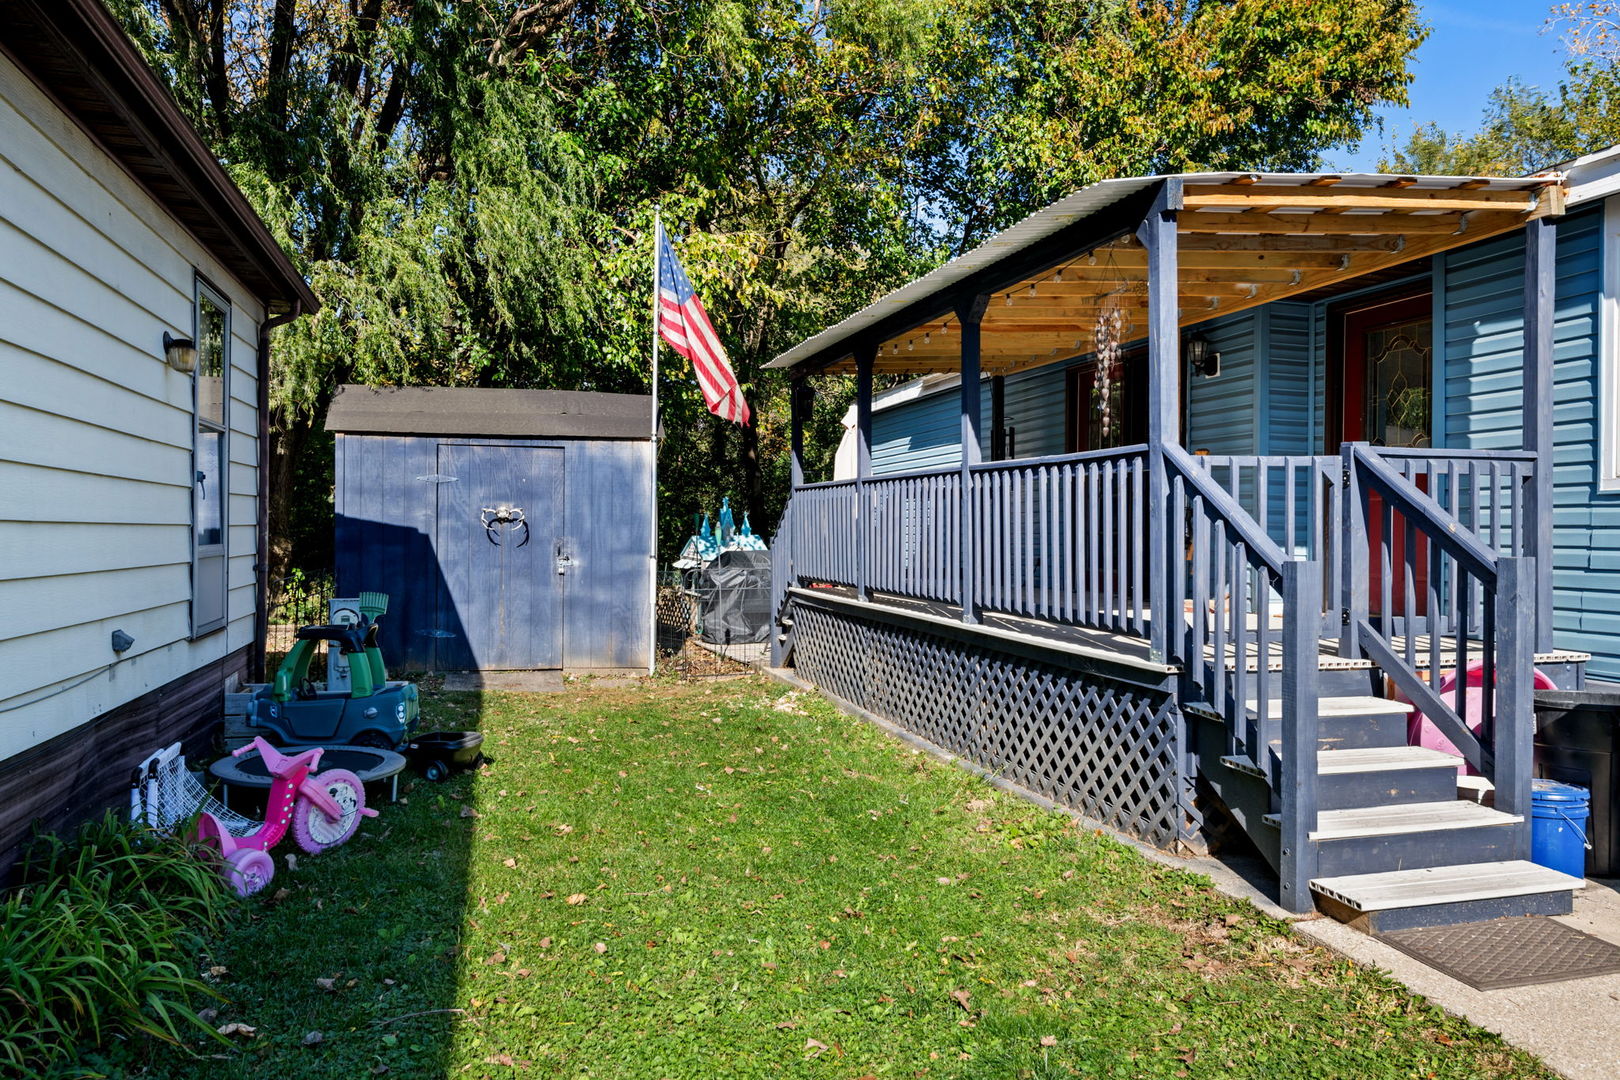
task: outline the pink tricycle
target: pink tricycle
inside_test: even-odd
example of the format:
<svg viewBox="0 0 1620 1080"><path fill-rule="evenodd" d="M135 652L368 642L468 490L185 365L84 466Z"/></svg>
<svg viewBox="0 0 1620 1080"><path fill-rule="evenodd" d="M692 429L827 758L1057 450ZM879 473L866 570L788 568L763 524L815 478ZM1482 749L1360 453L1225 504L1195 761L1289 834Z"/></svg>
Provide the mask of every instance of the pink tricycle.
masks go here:
<svg viewBox="0 0 1620 1080"><path fill-rule="evenodd" d="M291 828L295 840L304 851L315 854L345 843L355 833L363 816L377 816L377 811L366 808L363 783L348 770L332 769L312 777L324 749L318 746L288 757L260 737L233 752L236 757L256 748L273 780L266 806L266 819L255 833L242 837L233 837L215 816L205 810L198 819L197 840L215 845L223 857L222 872L238 896L248 897L264 888L273 878L274 862L268 853Z"/></svg>

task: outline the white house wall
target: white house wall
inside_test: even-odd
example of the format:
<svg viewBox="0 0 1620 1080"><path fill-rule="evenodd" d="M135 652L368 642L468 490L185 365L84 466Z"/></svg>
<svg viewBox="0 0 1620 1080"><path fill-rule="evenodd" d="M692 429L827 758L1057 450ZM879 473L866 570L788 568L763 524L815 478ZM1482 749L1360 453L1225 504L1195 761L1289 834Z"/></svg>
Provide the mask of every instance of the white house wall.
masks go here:
<svg viewBox="0 0 1620 1080"><path fill-rule="evenodd" d="M0 761L249 644L252 640L257 475L255 345L263 307L14 64L0 53ZM190 641L192 379L163 363L162 334L192 335L195 279L200 272L232 302L229 354L228 626ZM117 628L135 638L121 660L110 649L110 634Z"/></svg>

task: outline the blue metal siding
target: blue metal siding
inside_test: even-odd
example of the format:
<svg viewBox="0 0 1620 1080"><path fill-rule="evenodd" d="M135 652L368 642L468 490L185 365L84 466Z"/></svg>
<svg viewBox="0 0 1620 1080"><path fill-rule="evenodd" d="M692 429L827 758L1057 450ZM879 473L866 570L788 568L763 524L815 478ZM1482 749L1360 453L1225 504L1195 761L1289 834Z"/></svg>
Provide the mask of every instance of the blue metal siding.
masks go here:
<svg viewBox="0 0 1620 1080"><path fill-rule="evenodd" d="M1221 352L1220 374L1212 379L1188 375L1185 447L1194 450L1206 450L1213 454L1254 454L1257 450L1258 409L1261 395L1258 391L1256 358L1261 338L1258 312L1248 311L1202 323L1188 329L1187 333L1200 333L1209 340L1211 349Z"/></svg>
<svg viewBox="0 0 1620 1080"><path fill-rule="evenodd" d="M1222 354L1222 374L1214 379L1193 379L1188 389L1190 432L1186 445L1221 453L1255 453L1256 418L1255 362L1258 316L1247 312L1206 322L1197 327ZM872 458L874 474L953 466L960 462L960 396L955 386L874 413ZM1021 458L1064 453L1065 443L1066 371L1090 356L1063 360L1006 377L1005 420L1014 430L1014 453ZM989 443L990 393L988 380L981 392L982 412L981 441L987 457Z"/></svg>
<svg viewBox="0 0 1620 1080"><path fill-rule="evenodd" d="M1319 412L1312 305L1277 301L1258 310L1264 323L1266 343L1262 369L1264 388L1260 405L1266 420L1261 429L1261 453L1294 455L1317 453L1321 440L1317 419Z"/></svg>
<svg viewBox="0 0 1620 1080"><path fill-rule="evenodd" d="M1554 570L1555 638L1557 646L1593 652L1590 674L1606 679L1620 679L1620 498L1598 492L1599 316L1603 251L1600 212L1576 214L1559 226L1555 337ZM1448 255L1444 267L1444 336L1439 358L1444 396L1442 411L1446 445L1461 448L1516 448L1521 446L1523 261L1523 236L1513 235Z"/></svg>
<svg viewBox="0 0 1620 1080"><path fill-rule="evenodd" d="M960 392L955 386L875 413L872 420L872 467L874 473L889 473L947 467L960 464L961 457L960 418ZM990 389L986 384L981 388L982 442L987 438Z"/></svg>

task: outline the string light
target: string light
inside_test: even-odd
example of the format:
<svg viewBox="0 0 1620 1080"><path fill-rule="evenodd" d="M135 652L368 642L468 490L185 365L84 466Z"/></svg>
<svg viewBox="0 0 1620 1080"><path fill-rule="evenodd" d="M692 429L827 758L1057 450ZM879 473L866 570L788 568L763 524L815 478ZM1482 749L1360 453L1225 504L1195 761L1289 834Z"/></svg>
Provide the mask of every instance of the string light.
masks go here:
<svg viewBox="0 0 1620 1080"><path fill-rule="evenodd" d="M1005 302L1007 306L1011 306L1013 303L1013 297L1010 291L1006 296Z"/></svg>
<svg viewBox="0 0 1620 1080"><path fill-rule="evenodd" d="M1062 283L1063 279L1063 269L1059 267L1054 276L1054 283Z"/></svg>
<svg viewBox="0 0 1620 1080"><path fill-rule="evenodd" d="M924 341L925 345L926 345L931 343L931 332L925 331L924 337Z"/></svg>
<svg viewBox="0 0 1620 1080"><path fill-rule="evenodd" d="M1029 286L1028 295L1029 297L1034 298L1037 294L1036 285L1033 281Z"/></svg>

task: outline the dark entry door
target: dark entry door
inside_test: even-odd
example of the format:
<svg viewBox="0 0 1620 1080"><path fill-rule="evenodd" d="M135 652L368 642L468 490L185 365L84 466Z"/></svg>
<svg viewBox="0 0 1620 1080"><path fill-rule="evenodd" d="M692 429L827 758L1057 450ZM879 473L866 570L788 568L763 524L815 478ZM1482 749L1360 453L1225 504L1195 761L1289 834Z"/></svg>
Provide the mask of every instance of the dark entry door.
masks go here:
<svg viewBox="0 0 1620 1080"><path fill-rule="evenodd" d="M1374 446L1418 448L1431 446L1433 349L1432 300L1424 295L1353 311L1345 316L1342 428L1345 441L1365 441ZM1386 508L1377 493L1369 493L1370 607L1373 614L1383 612L1383 543ZM1401 514L1390 513L1391 615L1405 615L1406 557L1405 521ZM1422 614L1426 606L1428 563L1426 542L1420 537L1416 542L1412 585L1416 602L1414 614ZM1426 478L1419 476L1417 486L1427 490Z"/></svg>
<svg viewBox="0 0 1620 1080"><path fill-rule="evenodd" d="M560 448L441 444L438 450L438 471L456 480L438 484L437 545L444 584L439 603L439 667L449 670L551 669L562 667L563 575L558 572L558 542L565 532L562 520L564 451Z"/></svg>

